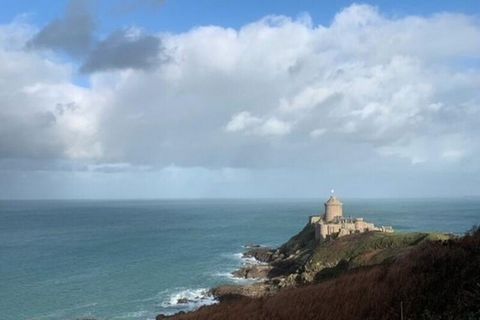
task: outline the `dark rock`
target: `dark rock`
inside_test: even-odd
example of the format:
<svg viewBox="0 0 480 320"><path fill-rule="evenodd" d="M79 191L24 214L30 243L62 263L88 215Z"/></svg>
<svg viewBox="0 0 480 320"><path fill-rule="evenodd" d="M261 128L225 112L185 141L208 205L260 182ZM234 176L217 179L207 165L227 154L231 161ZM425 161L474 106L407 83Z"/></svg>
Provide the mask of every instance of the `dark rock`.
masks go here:
<svg viewBox="0 0 480 320"><path fill-rule="evenodd" d="M221 302L228 300L232 300L237 299L243 297L259 297L267 295L271 290L271 285L264 283L255 283L250 285L223 285L212 289L211 293L215 298Z"/></svg>
<svg viewBox="0 0 480 320"><path fill-rule="evenodd" d="M239 278L250 279L258 279L267 278L272 268L271 266L267 265L252 265L254 266L249 266L241 268L240 269L233 272L232 271L232 275Z"/></svg>
<svg viewBox="0 0 480 320"><path fill-rule="evenodd" d="M175 318L177 316L185 314L185 312L184 311L180 311L172 315L170 315L160 314L156 316L155 320L159 320L170 319Z"/></svg>
<svg viewBox="0 0 480 320"><path fill-rule="evenodd" d="M258 247L260 248L252 248L246 251L243 256L246 257L252 257L261 262L263 262L267 263L271 261L273 256L274 252L272 249L263 247Z"/></svg>
<svg viewBox="0 0 480 320"><path fill-rule="evenodd" d="M179 298L181 299L177 299L177 304L186 304L190 301L186 298Z"/></svg>

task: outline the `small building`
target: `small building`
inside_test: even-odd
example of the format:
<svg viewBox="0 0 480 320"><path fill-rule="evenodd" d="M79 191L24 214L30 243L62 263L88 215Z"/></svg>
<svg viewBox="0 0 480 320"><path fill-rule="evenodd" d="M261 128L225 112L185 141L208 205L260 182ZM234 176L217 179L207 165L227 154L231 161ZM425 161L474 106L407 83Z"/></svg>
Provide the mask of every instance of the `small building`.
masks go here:
<svg viewBox="0 0 480 320"><path fill-rule="evenodd" d="M333 195L324 203L325 211L323 215L318 215L310 216L310 224L313 224L315 228L315 237L317 240L335 237L339 237L351 234L371 231L386 232L391 233L394 229L390 226L385 226L377 227L372 223L367 222L362 218L343 217L343 203Z"/></svg>

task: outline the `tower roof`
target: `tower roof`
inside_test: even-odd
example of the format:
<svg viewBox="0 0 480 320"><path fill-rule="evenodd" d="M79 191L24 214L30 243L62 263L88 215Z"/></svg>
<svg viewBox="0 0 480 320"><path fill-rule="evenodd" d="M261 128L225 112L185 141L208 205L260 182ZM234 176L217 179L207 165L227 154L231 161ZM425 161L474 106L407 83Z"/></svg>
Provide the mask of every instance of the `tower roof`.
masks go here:
<svg viewBox="0 0 480 320"><path fill-rule="evenodd" d="M326 204L329 205L342 205L342 201L341 203L336 197L332 195L327 201Z"/></svg>

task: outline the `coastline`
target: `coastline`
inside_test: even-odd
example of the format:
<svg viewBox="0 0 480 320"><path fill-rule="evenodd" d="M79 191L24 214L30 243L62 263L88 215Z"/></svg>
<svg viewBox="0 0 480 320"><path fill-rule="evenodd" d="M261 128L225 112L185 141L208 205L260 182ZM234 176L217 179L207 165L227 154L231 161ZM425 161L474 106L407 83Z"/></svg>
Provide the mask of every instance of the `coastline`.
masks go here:
<svg viewBox="0 0 480 320"><path fill-rule="evenodd" d="M194 311L204 306L212 305L221 301L213 293L213 291L217 286L212 287L194 288L178 288L172 291L166 299L160 304L163 308L172 310L173 311L160 313L165 317L171 317L175 315ZM242 287L266 280L266 278L259 278L243 277L240 275L236 275L237 271L245 269L253 268L256 266L266 266L267 264L245 254L250 249L248 244L243 246L247 251L230 254L240 261L240 265L238 266L232 271L217 273L216 276L226 279L224 282L229 285ZM267 247L258 245L258 247L267 248Z"/></svg>
<svg viewBox="0 0 480 320"><path fill-rule="evenodd" d="M418 245L427 241L444 241L450 239L453 235L437 233L404 233L388 234L377 232L372 232L323 241L314 240L312 227L308 224L303 230L278 248L273 248L258 246L247 249L244 253L244 259L254 259L255 263L248 264L231 273L241 279L254 279L255 283L244 285L222 285L211 290L214 297L220 301L241 297L256 298L276 294L281 290L310 284L321 279L327 279L345 271L356 268L379 264L405 254Z"/></svg>
<svg viewBox="0 0 480 320"><path fill-rule="evenodd" d="M234 303L243 299L255 299L275 296L286 289L298 288L335 278L339 275L358 268L379 265L386 262L390 262L405 255L420 244L431 241L445 241L451 238L451 235L436 233L401 233L387 234L376 232L368 232L325 241L315 241L313 226L307 224L304 229L285 243L277 248L273 248L256 245L246 245L242 258L244 265L231 273L233 277L241 281L249 281L246 283L221 285L210 289L207 294L215 300L214 304ZM159 314L156 319L167 319L196 312L209 306L205 305L193 311L181 312L169 315Z"/></svg>
<svg viewBox="0 0 480 320"><path fill-rule="evenodd" d="M170 317L158 316L157 319L191 320L222 319L249 319L253 320L268 319L310 320L321 319L353 320L374 319L394 320L399 319L437 320L442 319L480 319L480 275L478 271L480 264L480 227L474 227L463 236L446 239L435 239L436 234L425 234L420 242L413 243L393 258L375 264L355 267L351 269L343 268L334 274L330 273L317 279L313 283L279 291L278 293L257 298L241 297L223 301L215 305L202 307L194 312L178 314Z"/></svg>
<svg viewBox="0 0 480 320"><path fill-rule="evenodd" d="M180 294L190 295L185 291L208 290L223 283L245 284L252 280L234 278L230 273L250 261L241 258L242 252L248 250L244 245L252 242L279 247L302 228L306 221L303 211L314 211L315 204L308 202L300 206L296 203L276 211L277 204L262 206L249 201L240 207L237 220L221 211L213 210L219 203L212 203L204 208L178 203L179 216L175 216L174 224L182 223L182 230L187 230L194 225L184 217L194 213L206 218L195 222L198 232L182 232L181 238L179 231L168 224L159 229L160 223L165 220L165 206L162 202L154 207L158 213L154 215L139 214L135 219L143 222L144 226L131 223L129 216L118 214L125 204L113 202L107 206L118 209L111 211L102 210L106 203L94 210L85 211L75 203L51 203L40 212L44 216L54 220L54 213L68 204L69 212L81 212L89 217L88 233L76 233L78 241L64 244L63 237L52 237L42 241L47 252L62 243L68 248L77 245L85 246L85 241L94 237L100 244L113 239L121 242L114 246L122 251L115 261L103 260L104 253L89 246L89 251L75 256L80 264L75 268L67 263L70 255L58 256L58 262L72 271L90 277L78 279L64 273L66 268L58 270L36 258L35 263L44 270L53 270L47 275L52 279L64 281L53 287L46 282L39 283L36 288L32 285L29 295L19 287L15 289L25 297L22 302L8 291L15 286L4 281L4 293L9 294L9 300L3 300L3 318L13 320L20 318L17 312L19 306L26 305L34 295L40 297L40 289L51 292L57 292L81 283L83 288L81 295L65 294L64 300L56 304L47 304L52 298L44 297L42 309L33 306L25 311L25 318L52 319L107 319L116 317L122 319L154 319L160 313L173 314L181 310L189 311L200 307L201 302L164 308L164 303L168 303ZM371 215L369 220L393 223L400 232L409 232L425 230L445 230L460 235L471 226L478 222L478 205L457 211L450 221L451 226L447 227L445 215L447 211L453 213L457 204L448 206L438 213L438 204L424 205L419 219L415 220L402 216L403 225L398 214L392 214L401 210L408 211L409 207L403 208L400 201L385 211L385 216ZM35 252L17 247L4 257L12 261L12 276L19 273L13 273L13 268L23 270L14 257L31 256ZM112 292L96 296L91 294L94 289L104 287L108 278ZM151 203L143 205L137 204L131 208L143 212L145 207L152 212ZM121 226L129 232L120 234L110 226ZM435 211L443 219L439 220L429 218ZM123 264L130 268L128 273L120 272ZM351 211L361 212L363 208L355 205ZM245 232L243 226L249 221L254 221ZM86 261L93 263L96 269L90 270ZM172 255L166 255L165 248L171 248ZM17 219L17 224L26 223L24 219ZM239 205L228 206L232 211ZM37 208L29 204L25 209ZM34 238L25 234L25 240ZM168 244L167 238L176 239ZM208 223L201 226L197 224L204 221ZM171 278L168 284L162 281ZM37 271L34 276L42 277ZM258 211L250 211L253 206ZM206 230L204 237L198 238ZM118 307L111 302L117 301ZM302 206L312 206L306 209Z"/></svg>

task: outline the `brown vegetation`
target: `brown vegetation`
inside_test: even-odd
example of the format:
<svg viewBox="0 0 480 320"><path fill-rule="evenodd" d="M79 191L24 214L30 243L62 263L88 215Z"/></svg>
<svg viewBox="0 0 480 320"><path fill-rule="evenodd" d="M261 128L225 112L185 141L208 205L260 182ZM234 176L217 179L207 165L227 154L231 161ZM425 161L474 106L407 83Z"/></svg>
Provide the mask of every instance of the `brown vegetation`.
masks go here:
<svg viewBox="0 0 480 320"><path fill-rule="evenodd" d="M286 289L275 295L256 299L244 298L223 302L216 305L204 307L195 312L174 316L178 320L193 320L248 319L252 320L275 319L293 320L298 319L334 319L338 320L365 319L401 319L401 308L405 319L480 319L480 228L475 228L462 238L445 241L429 241L420 244L408 252L386 263L344 271L335 277L319 278L317 283L298 288Z"/></svg>

